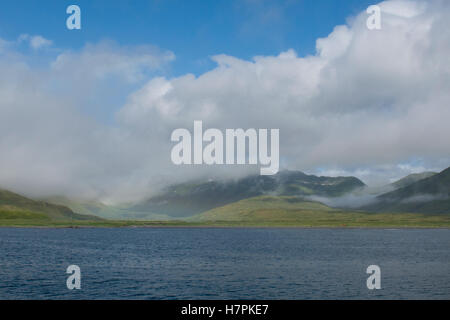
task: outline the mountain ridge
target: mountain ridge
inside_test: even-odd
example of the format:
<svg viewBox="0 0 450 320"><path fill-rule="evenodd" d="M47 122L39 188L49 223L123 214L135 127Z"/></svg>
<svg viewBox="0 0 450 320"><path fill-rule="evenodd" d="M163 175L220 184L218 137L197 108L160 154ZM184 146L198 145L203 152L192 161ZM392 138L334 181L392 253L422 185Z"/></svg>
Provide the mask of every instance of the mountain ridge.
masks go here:
<svg viewBox="0 0 450 320"><path fill-rule="evenodd" d="M169 187L162 193L130 208L134 211L144 211L158 213L180 218L186 217L203 212L238 201L249 198L265 195L292 196L307 196L314 195L336 197L366 186L363 182L355 177L329 177L308 175L300 171L282 171L273 176L264 176L254 175L231 181L209 181L179 184Z"/></svg>
<svg viewBox="0 0 450 320"><path fill-rule="evenodd" d="M359 209L377 212L389 211L392 212L404 212L438 214L443 214L450 213L450 167L438 173L393 191L382 194L376 197L375 203L360 208Z"/></svg>
<svg viewBox="0 0 450 320"><path fill-rule="evenodd" d="M424 171L426 172L416 173L410 174L390 184L392 186L396 189L398 189L409 186L410 185L421 180L425 179L437 174L436 172Z"/></svg>

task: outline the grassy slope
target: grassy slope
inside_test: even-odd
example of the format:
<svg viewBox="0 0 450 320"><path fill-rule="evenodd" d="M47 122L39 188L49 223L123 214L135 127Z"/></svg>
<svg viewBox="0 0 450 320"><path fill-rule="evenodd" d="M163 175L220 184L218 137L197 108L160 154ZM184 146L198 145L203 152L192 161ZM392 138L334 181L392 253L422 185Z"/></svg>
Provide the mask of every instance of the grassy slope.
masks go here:
<svg viewBox="0 0 450 320"><path fill-rule="evenodd" d="M294 212L300 210L307 212L330 212L335 210L317 202L302 201L295 197L287 196L275 197L277 196L259 196L252 198L243 200L224 206L214 209L193 217L193 220L204 221L259 221L263 220L268 221L292 220L296 218Z"/></svg>
<svg viewBox="0 0 450 320"><path fill-rule="evenodd" d="M43 201L35 201L9 191L4 190L0 190L0 225L8 224L12 220L45 222L54 221L86 220L99 220L99 217L83 215L75 213L70 209L64 206L51 204Z"/></svg>
<svg viewBox="0 0 450 320"><path fill-rule="evenodd" d="M373 214L362 212L351 212L336 210L318 203L300 201L293 197L279 197L263 196L244 200L212 210L194 217L193 221L205 222L215 224L253 225L270 226L288 226L321 227L357 226L364 227L450 227L450 215L395 214Z"/></svg>
<svg viewBox="0 0 450 320"><path fill-rule="evenodd" d="M303 201L295 197L285 196L280 197L266 196L261 196L243 200L198 215L186 221L163 221L99 220L95 221L83 220L51 219L47 214L9 208L6 210L0 209L0 226L19 227L152 227L441 227L450 228L450 215L395 214L373 214L361 212L349 212L333 209L319 203Z"/></svg>

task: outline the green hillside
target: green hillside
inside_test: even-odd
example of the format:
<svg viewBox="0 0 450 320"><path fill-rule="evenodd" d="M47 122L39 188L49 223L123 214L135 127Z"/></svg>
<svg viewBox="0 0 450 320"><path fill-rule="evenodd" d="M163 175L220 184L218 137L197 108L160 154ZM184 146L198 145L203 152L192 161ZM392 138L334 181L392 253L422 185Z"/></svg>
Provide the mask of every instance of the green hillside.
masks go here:
<svg viewBox="0 0 450 320"><path fill-rule="evenodd" d="M171 186L165 190L159 195L151 198L129 209L135 212L151 212L178 218L187 217L245 199L265 195L290 196L312 196L337 197L366 186L356 177L320 177L303 173L299 171L283 171L273 176L251 176L236 180L226 181L202 181L187 183Z"/></svg>
<svg viewBox="0 0 450 320"><path fill-rule="evenodd" d="M405 213L367 213L355 211L345 211L330 208L318 202L305 201L300 198L291 196L261 196L243 200L214 209L184 220L172 221L101 220L95 217L76 214L66 207L51 205L44 202L31 200L9 192L2 191L1 195L2 203L0 207L0 226L41 227L129 227L133 226L152 227L445 227L450 228L450 215L429 215ZM19 209L21 205L30 209ZM10 205L13 201L16 205Z"/></svg>
<svg viewBox="0 0 450 320"><path fill-rule="evenodd" d="M203 221L268 221L291 220L296 218L299 211L310 212L331 212L335 210L320 203L316 202L305 201L299 198L290 196L283 196L279 197L273 196L260 196L239 201L222 207L216 208L201 214L194 217L194 220Z"/></svg>
<svg viewBox="0 0 450 320"><path fill-rule="evenodd" d="M249 199L242 200L235 203L211 210L193 217L190 221L196 221L212 225L253 226L309 227L425 227L450 227L450 215L438 216L432 215L414 214L368 213L357 211L344 211L330 208L322 204L315 202L304 201L295 197L282 197L262 196Z"/></svg>
<svg viewBox="0 0 450 320"><path fill-rule="evenodd" d="M381 212L414 212L428 214L450 214L450 168L448 168L439 173L413 183L405 187L378 196L375 203L361 209L372 211Z"/></svg>
<svg viewBox="0 0 450 320"><path fill-rule="evenodd" d="M80 220L99 220L99 218L75 213L70 209L64 206L51 204L43 201L35 201L12 192L0 189L0 220L4 220L21 219L30 220L34 219L39 220L57 221Z"/></svg>

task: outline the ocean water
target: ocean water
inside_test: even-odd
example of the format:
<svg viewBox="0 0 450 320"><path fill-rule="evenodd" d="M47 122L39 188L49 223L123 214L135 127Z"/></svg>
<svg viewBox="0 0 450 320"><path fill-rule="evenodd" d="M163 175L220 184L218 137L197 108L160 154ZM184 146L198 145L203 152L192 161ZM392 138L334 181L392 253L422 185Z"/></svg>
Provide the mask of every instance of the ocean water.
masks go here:
<svg viewBox="0 0 450 320"><path fill-rule="evenodd" d="M262 229L192 228L30 229L0 228L0 299L450 299L450 229L282 229L272 228ZM81 268L81 290L68 290L66 284L66 268L73 263ZM374 264L381 268L381 290L368 290L366 268Z"/></svg>

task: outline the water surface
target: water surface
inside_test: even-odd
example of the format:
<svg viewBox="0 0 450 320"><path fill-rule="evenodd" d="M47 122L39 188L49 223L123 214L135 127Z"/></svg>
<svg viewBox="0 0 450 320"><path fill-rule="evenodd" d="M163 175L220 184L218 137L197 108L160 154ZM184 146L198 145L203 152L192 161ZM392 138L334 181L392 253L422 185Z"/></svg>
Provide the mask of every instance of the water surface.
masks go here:
<svg viewBox="0 0 450 320"><path fill-rule="evenodd" d="M134 228L30 229L0 228L0 299L368 299L450 299L450 229L329 229L181 228ZM82 279L81 290L68 290L66 286L66 267L76 263L81 269ZM380 265L382 290L368 290L366 284L366 268L373 264Z"/></svg>

